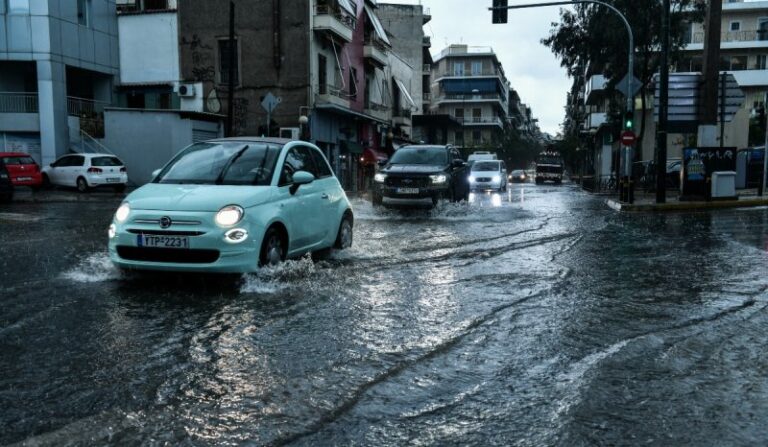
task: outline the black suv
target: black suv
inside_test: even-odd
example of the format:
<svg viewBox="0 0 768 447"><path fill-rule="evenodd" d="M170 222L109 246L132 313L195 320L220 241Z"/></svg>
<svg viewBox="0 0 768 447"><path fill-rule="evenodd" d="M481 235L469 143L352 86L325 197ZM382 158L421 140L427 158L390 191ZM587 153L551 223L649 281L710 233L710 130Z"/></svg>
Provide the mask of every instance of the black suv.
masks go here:
<svg viewBox="0 0 768 447"><path fill-rule="evenodd" d="M453 146L431 145L412 145L402 147L396 151L387 164L375 176L375 186L373 194L373 205L398 206L407 206L420 205L435 206L441 198L453 201L468 200L470 189L468 177L468 166L457 149Z"/></svg>
<svg viewBox="0 0 768 447"><path fill-rule="evenodd" d="M12 200L14 189L13 185L11 181L10 176L2 160L0 160L0 202L8 202Z"/></svg>

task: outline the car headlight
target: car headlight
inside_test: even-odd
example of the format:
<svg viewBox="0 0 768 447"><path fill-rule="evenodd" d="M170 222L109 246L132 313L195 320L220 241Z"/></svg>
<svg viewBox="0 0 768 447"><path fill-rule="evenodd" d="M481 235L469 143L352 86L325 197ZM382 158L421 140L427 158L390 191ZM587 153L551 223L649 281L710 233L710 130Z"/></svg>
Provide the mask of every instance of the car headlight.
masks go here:
<svg viewBox="0 0 768 447"><path fill-rule="evenodd" d="M495 182L499 182L501 179L502 178L498 175L496 175L493 177L493 181Z"/></svg>
<svg viewBox="0 0 768 447"><path fill-rule="evenodd" d="M108 228L108 233L109 239L113 239L116 235L116 227L114 223L112 223Z"/></svg>
<svg viewBox="0 0 768 447"><path fill-rule="evenodd" d="M224 207L216 214L215 219L216 224L222 227L229 227L234 225L238 223L242 218L244 214L243 210L240 206L234 205L230 205Z"/></svg>
<svg viewBox="0 0 768 447"><path fill-rule="evenodd" d="M445 175L440 174L438 175L430 175L430 179L433 184L443 184L447 182L447 176Z"/></svg>
<svg viewBox="0 0 768 447"><path fill-rule="evenodd" d="M471 182L475 182L476 180L475 176L471 175L469 177L469 181Z"/></svg>
<svg viewBox="0 0 768 447"><path fill-rule="evenodd" d="M383 173L376 173L374 177L374 181L378 183L384 183L387 177L387 175Z"/></svg>
<svg viewBox="0 0 768 447"><path fill-rule="evenodd" d="M122 223L126 221L130 213L130 207L128 203L123 203L117 210L115 214L115 220L120 223Z"/></svg>

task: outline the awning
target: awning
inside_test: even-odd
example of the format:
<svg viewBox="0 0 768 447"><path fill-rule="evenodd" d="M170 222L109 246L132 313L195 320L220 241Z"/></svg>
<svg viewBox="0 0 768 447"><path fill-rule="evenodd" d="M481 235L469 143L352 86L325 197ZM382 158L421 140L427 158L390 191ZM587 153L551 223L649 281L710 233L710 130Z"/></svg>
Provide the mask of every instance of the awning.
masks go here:
<svg viewBox="0 0 768 447"><path fill-rule="evenodd" d="M372 148L366 148L363 153L363 164L376 164L381 161L385 161L389 159L386 153L377 150Z"/></svg>
<svg viewBox="0 0 768 447"><path fill-rule="evenodd" d="M374 28L376 34L379 39L386 44L392 46L387 36L384 28L379 19L368 5L369 4L364 5L366 13Z"/></svg>
<svg viewBox="0 0 768 447"><path fill-rule="evenodd" d="M356 11L354 7L350 4L349 0L338 0L339 5L350 14L354 17L356 17Z"/></svg>
<svg viewBox="0 0 768 447"><path fill-rule="evenodd" d="M363 154L364 150L363 146L356 142L343 140L341 143L341 153L359 154Z"/></svg>
<svg viewBox="0 0 768 447"><path fill-rule="evenodd" d="M411 107L415 108L417 107L414 101L403 83L399 80L395 78L395 82L397 83L398 87L406 101L410 103Z"/></svg>

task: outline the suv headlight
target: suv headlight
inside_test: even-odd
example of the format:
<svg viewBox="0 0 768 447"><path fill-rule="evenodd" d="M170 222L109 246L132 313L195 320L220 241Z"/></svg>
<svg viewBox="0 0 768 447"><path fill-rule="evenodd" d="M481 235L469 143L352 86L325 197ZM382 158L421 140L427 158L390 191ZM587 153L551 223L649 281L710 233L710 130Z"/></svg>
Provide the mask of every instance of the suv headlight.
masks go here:
<svg viewBox="0 0 768 447"><path fill-rule="evenodd" d="M244 214L243 210L240 206L234 205L230 205L224 207L216 214L215 219L216 224L222 227L230 227L238 223L242 218Z"/></svg>
<svg viewBox="0 0 768 447"><path fill-rule="evenodd" d="M469 177L469 181L474 183L476 181L476 177L474 175L470 175Z"/></svg>
<svg viewBox="0 0 768 447"><path fill-rule="evenodd" d="M433 184L443 184L447 182L447 176L442 174L438 174L440 175L430 175L430 179Z"/></svg>
<svg viewBox="0 0 768 447"><path fill-rule="evenodd" d="M499 175L495 175L493 178L493 182L498 182L502 179L501 178Z"/></svg>
<svg viewBox="0 0 768 447"><path fill-rule="evenodd" d="M122 223L126 221L130 213L130 207L128 203L123 203L117 210L115 214L115 219L118 223Z"/></svg>
<svg viewBox="0 0 768 447"><path fill-rule="evenodd" d="M387 175L383 173L376 173L374 177L374 181L378 183L384 183L387 177Z"/></svg>

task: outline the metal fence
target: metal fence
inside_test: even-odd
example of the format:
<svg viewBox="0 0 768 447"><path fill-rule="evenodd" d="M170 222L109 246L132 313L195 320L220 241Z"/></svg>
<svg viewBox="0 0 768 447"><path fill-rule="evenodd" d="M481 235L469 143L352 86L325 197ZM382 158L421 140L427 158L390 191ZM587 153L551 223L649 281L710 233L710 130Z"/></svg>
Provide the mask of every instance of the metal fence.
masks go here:
<svg viewBox="0 0 768 447"><path fill-rule="evenodd" d="M0 113L39 113L38 93L1 92L0 93Z"/></svg>
<svg viewBox="0 0 768 447"><path fill-rule="evenodd" d="M109 103L95 100L75 97L67 97L67 111L69 116L81 116L85 115L90 116L103 113L105 107L109 105Z"/></svg>

